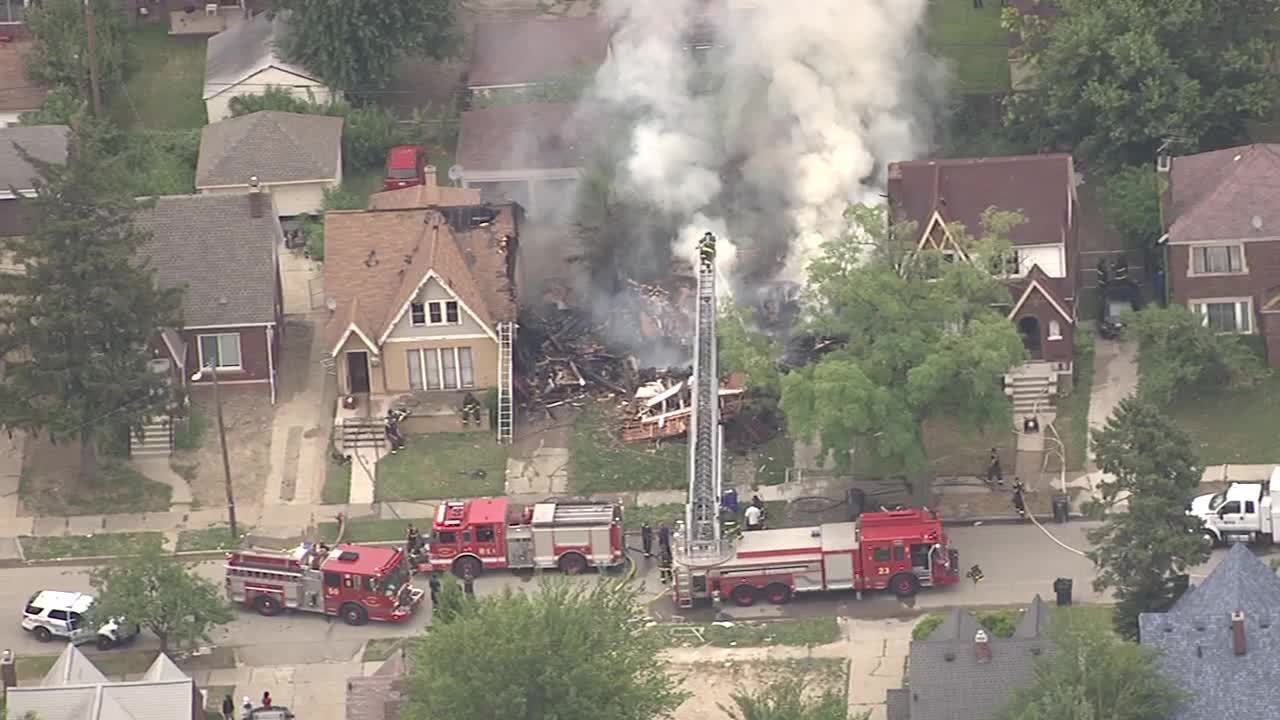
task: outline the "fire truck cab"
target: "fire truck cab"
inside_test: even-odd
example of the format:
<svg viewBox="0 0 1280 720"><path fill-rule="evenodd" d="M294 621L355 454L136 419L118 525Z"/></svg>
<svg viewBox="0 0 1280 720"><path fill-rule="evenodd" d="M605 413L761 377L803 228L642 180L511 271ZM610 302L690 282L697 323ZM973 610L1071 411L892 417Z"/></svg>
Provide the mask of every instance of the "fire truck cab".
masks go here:
<svg viewBox="0 0 1280 720"><path fill-rule="evenodd" d="M623 536L621 507L613 503L589 502L548 502L525 506L511 504L506 498L481 498L465 501L448 501L437 507L425 560L418 566L421 571L449 570L460 577L477 577L486 569L556 568L570 574L577 574L591 567L606 568L622 564L626 560Z"/></svg>
<svg viewBox="0 0 1280 720"><path fill-rule="evenodd" d="M938 516L927 510L899 510L863 513L855 522L832 523L811 527L748 531L737 541L729 560L703 567L677 555L672 595L680 607L690 607L699 599L723 598L740 606L751 606L761 599L778 605L788 602L795 593L834 590L891 590L901 597L913 596L920 588L952 584L959 581L959 552L951 548Z"/></svg>
<svg viewBox="0 0 1280 720"><path fill-rule="evenodd" d="M225 583L228 600L254 608L262 615L273 616L286 609L340 616L350 625L361 625L369 620L397 622L407 619L421 603L424 592L410 584L409 568L402 549L344 544L333 547L306 544L289 551L250 549L227 554Z"/></svg>

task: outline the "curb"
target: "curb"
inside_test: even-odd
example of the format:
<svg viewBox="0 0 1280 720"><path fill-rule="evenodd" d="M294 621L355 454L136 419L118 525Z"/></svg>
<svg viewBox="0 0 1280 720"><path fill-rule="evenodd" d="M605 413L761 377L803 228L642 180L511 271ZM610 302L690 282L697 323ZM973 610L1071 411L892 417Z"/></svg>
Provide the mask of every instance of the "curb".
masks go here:
<svg viewBox="0 0 1280 720"><path fill-rule="evenodd" d="M973 526L977 524L988 525L1011 525L1028 523L1028 519L1014 515L1004 516L978 516L963 518L943 519L943 527L956 527ZM1032 517L1043 524L1052 525L1057 525L1052 514L1034 514ZM1078 513L1069 513L1067 522L1089 520L1085 515Z"/></svg>

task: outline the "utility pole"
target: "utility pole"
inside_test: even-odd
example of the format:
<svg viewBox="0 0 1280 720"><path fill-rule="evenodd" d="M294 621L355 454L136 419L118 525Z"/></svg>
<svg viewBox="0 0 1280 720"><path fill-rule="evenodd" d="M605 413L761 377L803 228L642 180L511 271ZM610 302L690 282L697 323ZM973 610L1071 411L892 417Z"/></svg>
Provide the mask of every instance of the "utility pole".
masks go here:
<svg viewBox="0 0 1280 720"><path fill-rule="evenodd" d="M87 46L90 88L95 117L101 117L104 113L99 82L96 49L97 44L94 13L91 0L84 0L85 19L87 34Z"/></svg>
<svg viewBox="0 0 1280 720"><path fill-rule="evenodd" d="M193 375L193 380L199 380L206 372L211 376L215 400L217 428L219 435L224 472L225 491L227 502L229 530L234 543L239 537L237 529L236 511L223 414L223 407L216 364L212 363Z"/></svg>

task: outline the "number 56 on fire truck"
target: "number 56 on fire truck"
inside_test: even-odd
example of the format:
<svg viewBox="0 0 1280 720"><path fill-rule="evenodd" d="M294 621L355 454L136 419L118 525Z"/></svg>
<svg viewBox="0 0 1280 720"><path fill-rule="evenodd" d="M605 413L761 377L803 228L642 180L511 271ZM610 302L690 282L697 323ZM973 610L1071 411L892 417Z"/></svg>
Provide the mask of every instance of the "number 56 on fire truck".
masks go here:
<svg viewBox="0 0 1280 720"><path fill-rule="evenodd" d="M273 616L287 609L341 616L348 625L361 625L370 620L397 622L406 620L421 603L424 592L410 584L410 570L402 549L343 544L333 547L305 544L291 551L252 549L227 554L224 583L229 601L255 608L262 615Z"/></svg>

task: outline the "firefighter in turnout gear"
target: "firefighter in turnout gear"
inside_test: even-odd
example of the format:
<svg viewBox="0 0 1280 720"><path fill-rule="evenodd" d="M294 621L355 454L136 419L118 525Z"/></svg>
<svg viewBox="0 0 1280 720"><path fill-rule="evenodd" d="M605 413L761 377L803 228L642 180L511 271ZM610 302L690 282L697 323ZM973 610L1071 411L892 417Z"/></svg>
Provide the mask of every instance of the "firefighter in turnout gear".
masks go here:
<svg viewBox="0 0 1280 720"><path fill-rule="evenodd" d="M673 557L671 548L669 544L665 544L661 546L659 556L659 564L660 578L662 583L666 584L670 583L672 576L672 571Z"/></svg>
<svg viewBox="0 0 1280 720"><path fill-rule="evenodd" d="M698 247L699 261L703 267L714 267L716 251L716 238L712 233L707 232L700 241Z"/></svg>

